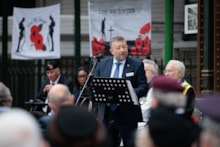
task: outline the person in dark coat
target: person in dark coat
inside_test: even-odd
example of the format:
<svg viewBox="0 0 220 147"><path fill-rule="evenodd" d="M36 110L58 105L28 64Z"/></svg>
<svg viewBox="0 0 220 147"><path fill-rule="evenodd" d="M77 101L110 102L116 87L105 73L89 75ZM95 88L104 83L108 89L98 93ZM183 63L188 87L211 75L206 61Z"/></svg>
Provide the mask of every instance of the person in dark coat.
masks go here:
<svg viewBox="0 0 220 147"><path fill-rule="evenodd" d="M110 45L110 51L113 56L103 59L98 63L96 69L95 73L95 77L123 78L130 81L138 98L145 96L148 90L148 86L142 61L137 60L130 57L128 57L128 46L123 36L117 36L112 38ZM118 136L120 135L123 141L124 146L128 147L132 145L133 137L133 133L136 131L138 122L143 121L140 105L135 105L132 103L128 103L112 104L109 106L105 103L98 103L98 116L100 120L104 122L110 133L110 137L112 137L113 146L116 147L118 146L120 141ZM117 77L115 75L118 68Z"/></svg>

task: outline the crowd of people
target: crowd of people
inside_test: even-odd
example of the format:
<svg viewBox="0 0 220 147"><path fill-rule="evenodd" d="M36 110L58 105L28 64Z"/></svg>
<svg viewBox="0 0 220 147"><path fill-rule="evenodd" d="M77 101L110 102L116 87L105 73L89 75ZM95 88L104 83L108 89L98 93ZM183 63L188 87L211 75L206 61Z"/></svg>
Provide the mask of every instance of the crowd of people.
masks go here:
<svg viewBox="0 0 220 147"><path fill-rule="evenodd" d="M87 81L89 70L84 67L80 67L76 72L74 82L62 75L60 66L58 61L51 61L47 63L45 68L46 78L42 83L36 98L45 104L38 107L31 113L24 109L12 107L13 97L8 87L0 81L0 147L117 147L121 146L128 147L220 147L220 109L219 105L220 101L220 94L196 94L195 88L185 79L185 65L180 60L170 60L165 67L164 74L160 74L158 70L158 66L153 60L147 59L141 61L128 56L128 45L123 36L114 36L110 43L110 52L112 56L107 57L99 61L95 69L93 77L112 79L112 82L106 88L105 101L99 101L92 105L92 110L79 104L83 103L88 106L92 101L91 91L84 89ZM123 85L116 79L124 79L130 82L128 97L124 97L119 94L117 96L118 85ZM119 101L130 97L133 101ZM139 103L134 103L135 98ZM88 83L87 88L92 85ZM140 121L143 125L139 126Z"/></svg>

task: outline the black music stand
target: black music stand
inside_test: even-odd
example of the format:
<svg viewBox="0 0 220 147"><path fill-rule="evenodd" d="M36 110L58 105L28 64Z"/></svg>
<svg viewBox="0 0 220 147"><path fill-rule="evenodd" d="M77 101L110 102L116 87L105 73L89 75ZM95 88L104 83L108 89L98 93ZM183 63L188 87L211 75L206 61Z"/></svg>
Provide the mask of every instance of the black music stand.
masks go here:
<svg viewBox="0 0 220 147"><path fill-rule="evenodd" d="M29 109L29 113L30 111L31 113L36 110L39 106L44 106L48 105L44 102L39 100L32 100L32 99L28 101L24 101L26 102L24 103L30 107Z"/></svg>
<svg viewBox="0 0 220 147"><path fill-rule="evenodd" d="M100 103L105 103L109 105L112 103L120 104L121 103L133 103L134 105L133 99L130 92L131 92L128 86L127 81L123 78L109 78L93 77L91 84L91 90L92 98L93 102Z"/></svg>

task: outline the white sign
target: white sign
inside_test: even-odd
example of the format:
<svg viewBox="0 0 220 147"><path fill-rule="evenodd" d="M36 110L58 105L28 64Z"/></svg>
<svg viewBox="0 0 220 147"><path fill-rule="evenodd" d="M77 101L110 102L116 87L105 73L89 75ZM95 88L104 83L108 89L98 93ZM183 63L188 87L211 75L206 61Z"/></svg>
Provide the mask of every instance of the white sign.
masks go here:
<svg viewBox="0 0 220 147"><path fill-rule="evenodd" d="M21 59L25 60L38 59L53 59L60 58L60 3L55 5L46 7L34 8L21 8L15 7L13 11L13 21L12 42L12 46L11 59Z"/></svg>
<svg viewBox="0 0 220 147"><path fill-rule="evenodd" d="M117 0L107 0L103 1L97 0L91 0L88 2L89 10L89 19L90 41L90 54L91 56L99 54L103 54L108 55L109 53L109 43L112 37L120 35L125 38L129 46L129 53L133 55L146 55L150 54L151 27L151 0L127 0L123 1Z"/></svg>

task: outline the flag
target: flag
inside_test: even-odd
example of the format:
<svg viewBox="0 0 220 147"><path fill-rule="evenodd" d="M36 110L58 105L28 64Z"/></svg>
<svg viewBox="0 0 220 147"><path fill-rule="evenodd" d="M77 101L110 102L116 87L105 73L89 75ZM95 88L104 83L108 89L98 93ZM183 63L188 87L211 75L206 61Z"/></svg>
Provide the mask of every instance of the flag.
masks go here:
<svg viewBox="0 0 220 147"><path fill-rule="evenodd" d="M112 37L120 35L124 37L126 40L129 48L128 49L130 55L150 55L151 39L151 0L127 0L123 1L115 0L107 0L103 1L97 0L88 0L89 14L89 31L90 31L89 35L90 41L90 57L99 54L110 55L109 48L110 48L109 44Z"/></svg>
<svg viewBox="0 0 220 147"><path fill-rule="evenodd" d="M46 7L32 8L22 8L14 7L13 12L13 19L12 40L12 45L11 58L14 59L26 60L39 59L53 59L60 58L60 4L50 6Z"/></svg>

